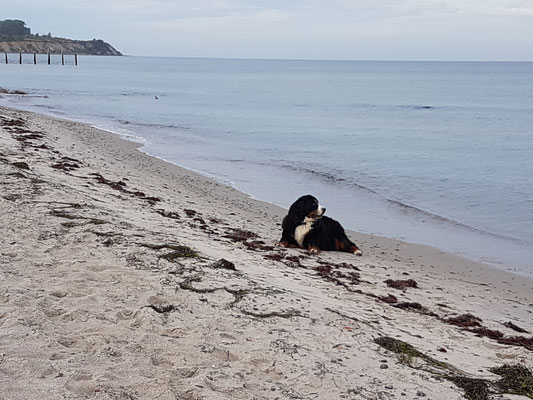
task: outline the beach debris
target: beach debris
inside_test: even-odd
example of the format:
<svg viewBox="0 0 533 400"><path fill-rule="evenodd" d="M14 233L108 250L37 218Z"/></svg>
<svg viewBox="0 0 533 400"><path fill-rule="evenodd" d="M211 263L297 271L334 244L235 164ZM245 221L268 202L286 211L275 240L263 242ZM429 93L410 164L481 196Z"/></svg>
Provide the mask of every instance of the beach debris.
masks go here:
<svg viewBox="0 0 533 400"><path fill-rule="evenodd" d="M286 256L282 253L269 253L271 254L266 254L262 256L266 259L267 259L275 261L282 261L285 257Z"/></svg>
<svg viewBox="0 0 533 400"><path fill-rule="evenodd" d="M115 190L130 194L134 196L139 197L146 201L151 205L155 205L155 203L162 201L159 197L147 196L144 192L134 189L131 191L126 189L127 184L124 180L116 181L115 182L107 179L98 173L90 173L98 183L107 185L108 186Z"/></svg>
<svg viewBox="0 0 533 400"><path fill-rule="evenodd" d="M224 269L229 270L236 271L236 267L235 267L234 263L233 263L222 258L215 262L209 265L209 267L216 269Z"/></svg>
<svg viewBox="0 0 533 400"><path fill-rule="evenodd" d="M533 399L533 375L531 370L525 366L518 364L513 365L505 364L499 367L491 368L491 372L502 377L496 384L502 392L507 393L527 396Z"/></svg>
<svg viewBox="0 0 533 400"><path fill-rule="evenodd" d="M156 209L155 212L166 218L175 219L177 220L180 219L180 215L176 212L172 211L167 211L163 209Z"/></svg>
<svg viewBox="0 0 533 400"><path fill-rule="evenodd" d="M161 255L159 257L171 262L175 262L177 259L182 258L196 258L198 257L198 253L194 250L191 248L187 246L176 246L172 252Z"/></svg>
<svg viewBox="0 0 533 400"><path fill-rule="evenodd" d="M461 327L467 331L476 334L477 336L484 337L494 340L501 344L523 347L529 350L533 351L533 337L515 336L507 336L501 331L491 329L481 325L482 320L474 315L467 313L455 317L443 318L439 318L444 322Z"/></svg>
<svg viewBox="0 0 533 400"><path fill-rule="evenodd" d="M20 127L25 126L25 121L21 118L13 117L15 118L8 119L5 117L0 116L0 120L2 121L2 125L6 127Z"/></svg>
<svg viewBox="0 0 533 400"><path fill-rule="evenodd" d="M301 264L301 261L299 257L297 256L286 256L285 259L291 262L295 263L299 265Z"/></svg>
<svg viewBox="0 0 533 400"><path fill-rule="evenodd" d="M404 291L408 288L418 288L418 285L416 281L412 279L404 280L395 280L389 279L384 281L387 285L387 286L395 289L404 290Z"/></svg>
<svg viewBox="0 0 533 400"><path fill-rule="evenodd" d="M385 336L374 339L374 342L385 349L395 353L399 362L415 369L421 369L438 377L446 379L452 382L465 391L465 398L472 400L488 400L489 391L489 381L483 379L473 378L468 376L462 371L445 362L439 361L418 350L410 344L395 338Z"/></svg>
<svg viewBox="0 0 533 400"><path fill-rule="evenodd" d="M509 328L514 330L515 331L522 333L528 333L530 332L514 324L513 322L509 321L501 324Z"/></svg>
<svg viewBox="0 0 533 400"><path fill-rule="evenodd" d="M335 283L337 285L345 287L347 290L352 291L351 285L357 285L361 283L360 274L356 272L349 272L345 273L336 268L336 265L324 264L314 268L318 276L329 282Z"/></svg>
<svg viewBox="0 0 533 400"><path fill-rule="evenodd" d="M22 169L29 170L30 168L28 164L29 163L23 162L13 162L12 165L18 168Z"/></svg>
<svg viewBox="0 0 533 400"><path fill-rule="evenodd" d="M425 361L430 364L434 364L442 367L440 362L426 355L415 348L411 345L401 340L386 336L381 337L377 338L373 341L380 346L396 354L399 361L404 364L411 366L415 364L414 361L417 358ZM443 365L446 363L442 363Z"/></svg>
<svg viewBox="0 0 533 400"><path fill-rule="evenodd" d="M528 338L523 336L512 336L506 337L502 332L493 330L483 327L474 330L466 329L480 336L488 337L496 341L501 344L523 347L528 350L533 351L533 337Z"/></svg>
<svg viewBox="0 0 533 400"><path fill-rule="evenodd" d="M391 294L387 294L387 296L379 296L377 297L379 300L388 304L393 304L398 302L397 297Z"/></svg>
<svg viewBox="0 0 533 400"><path fill-rule="evenodd" d="M319 265L320 264L329 265L333 266L337 268L342 268L359 271L361 270L356 266L355 265L343 262L344 263L333 263L325 261L318 260ZM306 258L305 256L301 256L301 258Z"/></svg>
<svg viewBox="0 0 533 400"><path fill-rule="evenodd" d="M187 277L184 281L178 283L179 288L185 290L191 291L197 293L203 294L208 293L213 293L219 290L225 290L225 287L219 288L221 287L207 288L196 288L191 284L194 282L201 282L201 277L197 276Z"/></svg>
<svg viewBox="0 0 533 400"><path fill-rule="evenodd" d="M97 173L90 173L98 183L107 185L113 189L120 191L126 191L125 186L127 186L126 182L122 181L124 180L114 182L107 179L102 176L101 174Z"/></svg>
<svg viewBox="0 0 533 400"><path fill-rule="evenodd" d="M234 241L235 242L246 242L248 239L253 238L257 238L259 237L256 233L238 228L228 228L228 232L227 230L226 233L223 237L228 238Z"/></svg>
<svg viewBox="0 0 533 400"><path fill-rule="evenodd" d="M203 219L199 217L195 217L197 218L193 218L193 219L194 222L198 222L200 225L205 226L207 225L204 219Z"/></svg>
<svg viewBox="0 0 533 400"><path fill-rule="evenodd" d="M65 171L72 171L81 167L79 166L80 161L76 159L69 157L63 156L60 160L50 166L55 169L59 169Z"/></svg>
<svg viewBox="0 0 533 400"><path fill-rule="evenodd" d="M183 210L188 217L193 217L197 215L197 212L195 210L189 209L185 209Z"/></svg>
<svg viewBox="0 0 533 400"><path fill-rule="evenodd" d="M109 223L106 221L101 219L72 214L68 212L63 209L51 209L50 214L56 217L68 219L73 220L81 220L85 221L81 224L79 224L72 222L66 222L61 224L63 227L70 228L80 225L87 224L103 225Z"/></svg>
<svg viewBox="0 0 533 400"><path fill-rule="evenodd" d="M392 304L393 307L403 309L405 310L418 312L418 313L434 317L438 317L438 314L435 313L431 311L426 307L417 302L400 302L402 303Z"/></svg>
<svg viewBox="0 0 533 400"><path fill-rule="evenodd" d="M260 319L276 317L282 318L303 317L307 317L299 311L291 308L287 310L283 311L276 311L278 310L273 311L263 312L249 311L241 308L240 310L243 314L257 318L261 318Z"/></svg>
<svg viewBox="0 0 533 400"><path fill-rule="evenodd" d="M465 327L481 326L481 324L482 320L479 318L469 313L465 314L464 314L454 317L444 318L443 321L449 324L455 325L457 326L467 328Z"/></svg>
<svg viewBox="0 0 533 400"><path fill-rule="evenodd" d="M448 379L454 383L465 391L465 397L470 400L488 400L489 390L488 385L486 380L477 378L473 378L464 376L455 376Z"/></svg>
<svg viewBox="0 0 533 400"><path fill-rule="evenodd" d="M148 307L152 309L158 313L164 314L168 314L173 311L178 309L173 305L171 304L151 304L146 307Z"/></svg>
<svg viewBox="0 0 533 400"><path fill-rule="evenodd" d="M273 246L267 245L264 241L260 240L255 240L250 242L246 241L242 243L250 249L254 250L271 251L275 249Z"/></svg>
<svg viewBox="0 0 533 400"><path fill-rule="evenodd" d="M274 247L266 244L264 241L257 239L260 237L256 233L238 228L228 228L223 236L225 238L231 239L232 241L237 243L241 243L249 249L259 251L270 251L274 250Z"/></svg>

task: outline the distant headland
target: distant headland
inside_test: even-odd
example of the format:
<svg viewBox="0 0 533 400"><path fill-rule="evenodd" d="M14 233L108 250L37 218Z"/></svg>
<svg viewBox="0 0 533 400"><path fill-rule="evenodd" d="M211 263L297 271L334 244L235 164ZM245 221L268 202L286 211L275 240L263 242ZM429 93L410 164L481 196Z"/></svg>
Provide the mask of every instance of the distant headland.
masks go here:
<svg viewBox="0 0 533 400"><path fill-rule="evenodd" d="M30 28L26 26L25 22L20 20L4 20L0 22L0 52L13 53L48 53L46 52L56 53L92 55L122 56L122 53L118 51L112 46L102 40L95 39L86 41L69 39L58 37L54 37L49 33L45 35L32 34Z"/></svg>

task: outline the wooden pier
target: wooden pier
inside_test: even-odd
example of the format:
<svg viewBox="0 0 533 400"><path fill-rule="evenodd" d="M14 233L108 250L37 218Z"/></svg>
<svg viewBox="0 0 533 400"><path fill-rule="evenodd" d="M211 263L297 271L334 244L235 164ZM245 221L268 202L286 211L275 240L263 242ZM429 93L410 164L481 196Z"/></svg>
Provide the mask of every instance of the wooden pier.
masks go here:
<svg viewBox="0 0 533 400"><path fill-rule="evenodd" d="M46 54L38 53L24 53L19 50L18 55L18 64L24 64L23 55L29 55L33 54L33 64L36 65L37 63L37 56L43 56ZM59 53L52 53L49 51L46 53L47 57L47 64L52 66L52 55L59 55ZM10 64L10 63L14 64L17 62L11 62L7 54L16 54L18 53L10 53L4 52L5 58L5 64ZM74 64L72 65L78 66L78 54L67 54L66 56L72 56L74 60ZM65 53L60 53L61 57L61 65L65 65ZM32 62L27 62L25 63L29 64ZM53 64L60 64L58 62Z"/></svg>

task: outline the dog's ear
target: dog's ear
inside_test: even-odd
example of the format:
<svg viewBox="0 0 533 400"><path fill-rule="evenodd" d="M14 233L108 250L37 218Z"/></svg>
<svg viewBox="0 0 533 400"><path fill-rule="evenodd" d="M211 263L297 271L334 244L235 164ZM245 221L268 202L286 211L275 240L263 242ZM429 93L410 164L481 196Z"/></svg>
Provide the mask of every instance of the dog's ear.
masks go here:
<svg viewBox="0 0 533 400"><path fill-rule="evenodd" d="M295 224L297 225L301 223L305 217L305 212L302 206L301 202L297 201L297 202L293 203L289 209L287 217Z"/></svg>

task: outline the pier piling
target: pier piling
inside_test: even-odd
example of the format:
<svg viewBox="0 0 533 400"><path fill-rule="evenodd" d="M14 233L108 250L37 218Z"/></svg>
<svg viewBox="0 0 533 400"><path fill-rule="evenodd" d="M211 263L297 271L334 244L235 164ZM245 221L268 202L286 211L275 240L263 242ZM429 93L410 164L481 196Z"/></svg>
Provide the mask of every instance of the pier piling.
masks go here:
<svg viewBox="0 0 533 400"><path fill-rule="evenodd" d="M22 64L26 63L31 64L31 58L29 58L33 53L33 64L37 66L37 55L41 53L31 52L25 53L22 49L18 49L18 64L22 65ZM5 64L10 64L9 54L16 55L16 50L9 53L4 49L4 60ZM47 55L47 64L50 65L52 64L52 50L48 49L46 53ZM74 57L74 65L78 66L78 54L67 54L67 57L72 56ZM61 65L65 65L65 53L61 51ZM28 54L28 59L24 62L24 54ZM16 63L16 60L11 60L11 63ZM69 64L68 59L66 64ZM69 63L72 65L72 62Z"/></svg>

